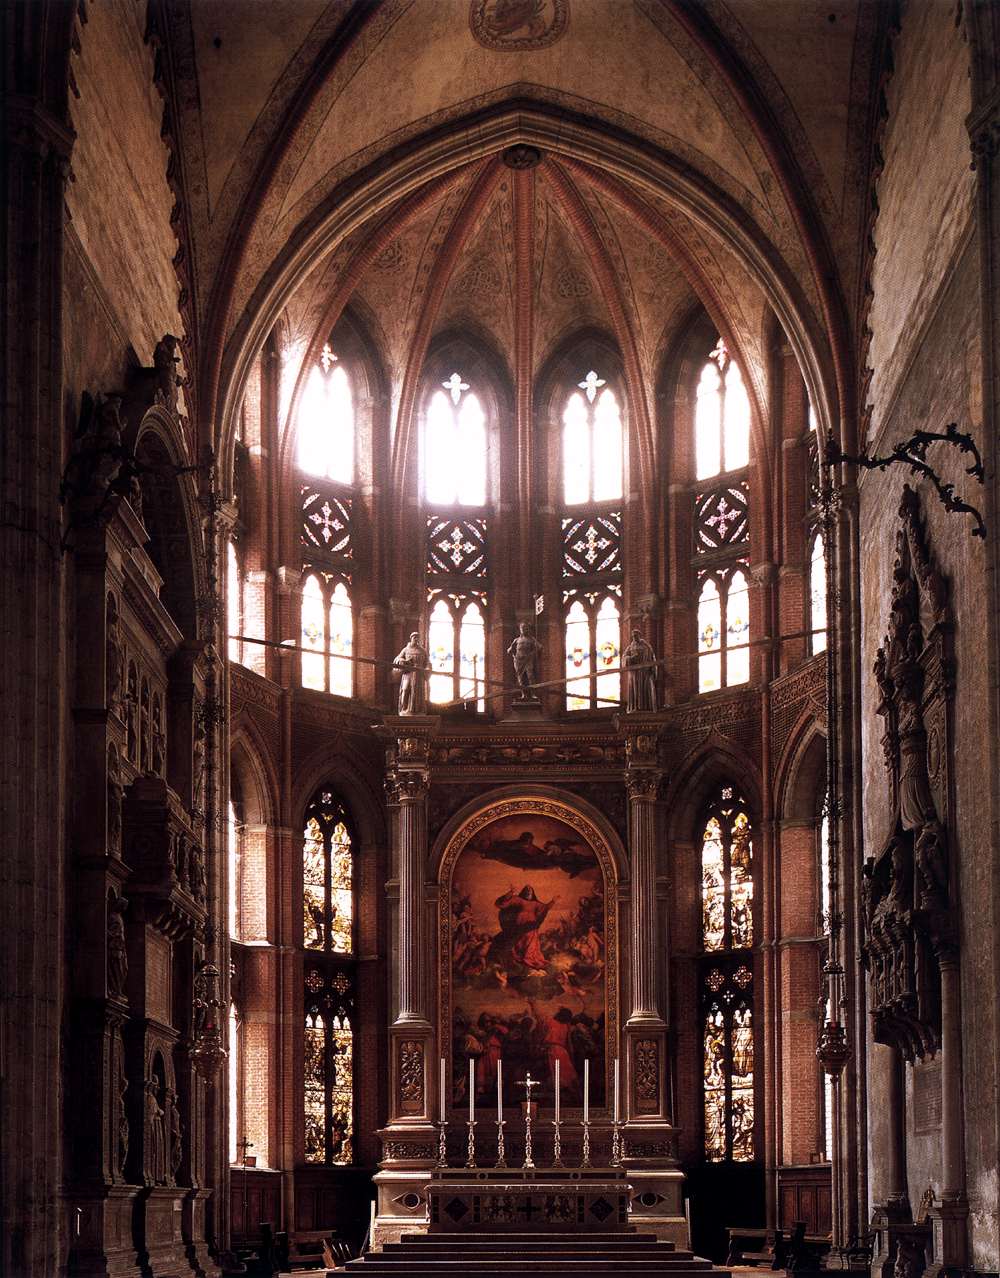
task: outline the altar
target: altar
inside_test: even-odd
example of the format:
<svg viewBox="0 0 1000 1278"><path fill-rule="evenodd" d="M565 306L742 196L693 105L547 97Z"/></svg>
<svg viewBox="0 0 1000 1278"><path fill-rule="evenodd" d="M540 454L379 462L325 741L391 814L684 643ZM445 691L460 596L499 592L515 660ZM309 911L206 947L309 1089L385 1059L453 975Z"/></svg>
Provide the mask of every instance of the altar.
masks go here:
<svg viewBox="0 0 1000 1278"><path fill-rule="evenodd" d="M545 1233L599 1230L605 1233L628 1230L631 1187L624 1171L619 1168L488 1168L435 1168L431 1174L427 1189L430 1234L485 1230L491 1233Z"/></svg>

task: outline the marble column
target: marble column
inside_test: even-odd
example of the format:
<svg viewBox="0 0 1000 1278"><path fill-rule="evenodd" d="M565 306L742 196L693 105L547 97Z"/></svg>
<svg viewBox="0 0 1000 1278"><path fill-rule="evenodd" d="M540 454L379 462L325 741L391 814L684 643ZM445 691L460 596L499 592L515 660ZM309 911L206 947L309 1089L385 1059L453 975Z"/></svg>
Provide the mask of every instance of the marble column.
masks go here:
<svg viewBox="0 0 1000 1278"><path fill-rule="evenodd" d="M884 1108L886 1123L883 1153L884 1189L882 1201L875 1206L872 1227L879 1232L878 1247L872 1267L873 1278L893 1278L898 1248L898 1229L910 1225L911 1217L906 1181L905 1093L902 1056L896 1047L887 1045L883 1049L885 1064Z"/></svg>
<svg viewBox="0 0 1000 1278"><path fill-rule="evenodd" d="M398 885L395 1015L390 1031L392 1093L390 1126L428 1126L432 1118L437 1073L432 1067L433 1029L427 1004L427 964L433 961L424 921L427 868L427 807L430 779L429 766L430 742L439 724L436 716L395 716L386 720L386 732L390 742L386 790L393 813L393 858Z"/></svg>

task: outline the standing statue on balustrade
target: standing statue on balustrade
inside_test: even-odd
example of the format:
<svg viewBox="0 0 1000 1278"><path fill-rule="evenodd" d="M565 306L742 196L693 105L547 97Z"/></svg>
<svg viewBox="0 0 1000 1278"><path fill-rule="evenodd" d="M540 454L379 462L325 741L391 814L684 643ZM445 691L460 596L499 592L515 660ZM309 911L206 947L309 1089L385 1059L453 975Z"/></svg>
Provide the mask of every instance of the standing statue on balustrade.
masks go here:
<svg viewBox="0 0 1000 1278"><path fill-rule="evenodd" d="M427 687L427 672L429 664L429 655L427 649L422 646L417 632L411 632L408 643L393 660L393 669L401 672L398 702L398 713L401 717L426 713Z"/></svg>
<svg viewBox="0 0 1000 1278"><path fill-rule="evenodd" d="M519 626L519 632L508 648L508 652L513 658L515 676L519 689L518 701L535 701L534 685L538 683L538 662L541 652L541 645L532 633L529 624L523 621Z"/></svg>
<svg viewBox="0 0 1000 1278"><path fill-rule="evenodd" d="M638 629L632 629L630 642L621 656L625 674L625 712L653 710L657 709L656 678L657 670L655 653L652 647L642 636Z"/></svg>

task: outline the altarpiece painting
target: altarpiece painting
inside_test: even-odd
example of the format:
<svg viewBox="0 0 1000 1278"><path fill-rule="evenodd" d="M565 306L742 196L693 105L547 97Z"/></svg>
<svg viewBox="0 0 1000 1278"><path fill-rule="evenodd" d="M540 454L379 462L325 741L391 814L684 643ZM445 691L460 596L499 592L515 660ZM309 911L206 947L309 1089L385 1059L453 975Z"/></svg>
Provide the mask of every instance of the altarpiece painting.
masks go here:
<svg viewBox="0 0 1000 1278"><path fill-rule="evenodd" d="M451 1099L456 1107L468 1104L469 1063L472 1059L477 1105L496 1106L498 1061L503 1060L502 1081L505 1104L515 1104L525 1097L518 1085L528 1071L543 1084L535 1096L543 1106L553 1104L556 1061L559 1065L562 1103L568 1107L582 1104L585 1061L589 1061L591 1106L605 1105L608 1037L612 1029L616 964L614 923L606 904L613 877L608 849L598 831L562 805L538 800L493 805L468 823L451 842L442 867L442 1025L450 1027Z"/></svg>

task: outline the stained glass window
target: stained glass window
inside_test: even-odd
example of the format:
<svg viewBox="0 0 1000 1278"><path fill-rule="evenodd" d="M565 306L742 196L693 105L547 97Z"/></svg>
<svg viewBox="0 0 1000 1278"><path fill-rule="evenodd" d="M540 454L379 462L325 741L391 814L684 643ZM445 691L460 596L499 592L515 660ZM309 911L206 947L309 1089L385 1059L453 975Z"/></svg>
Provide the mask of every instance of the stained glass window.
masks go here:
<svg viewBox="0 0 1000 1278"><path fill-rule="evenodd" d="M602 502L621 499L623 486L623 437L620 407L614 390L592 369L567 399L563 414L563 477L564 499L568 506L590 501Z"/></svg>
<svg viewBox="0 0 1000 1278"><path fill-rule="evenodd" d="M317 572L310 572L303 583L301 613L301 665L303 686L350 698L353 691L353 610L348 584L343 578Z"/></svg>
<svg viewBox="0 0 1000 1278"><path fill-rule="evenodd" d="M754 1159L754 1101L753 914L754 894L752 832L746 804L731 785L724 785L709 808L703 829L701 859L702 891L702 945L706 954L702 972L702 1042L705 1158L710 1161Z"/></svg>
<svg viewBox="0 0 1000 1278"><path fill-rule="evenodd" d="M621 687L620 672L621 640L620 587L614 586L607 590L568 592L564 595L565 615L565 665L567 681L565 691L567 710L606 708L619 704Z"/></svg>
<svg viewBox="0 0 1000 1278"><path fill-rule="evenodd" d="M486 502L487 480L487 424L486 415L479 398L459 373L454 372L432 395L427 411L423 439L423 489L426 502L435 505L483 506Z"/></svg>
<svg viewBox="0 0 1000 1278"><path fill-rule="evenodd" d="M724 786L709 810L702 834L702 937L704 949L713 951L749 948L753 942L753 851L751 826L745 803L730 786Z"/></svg>
<svg viewBox="0 0 1000 1278"><path fill-rule="evenodd" d="M718 570L699 574L700 587L697 614L699 692L703 693L748 682L750 675L750 632L748 583L743 564L728 570Z"/></svg>
<svg viewBox="0 0 1000 1278"><path fill-rule="evenodd" d="M317 366L312 369L308 377L298 416L298 461L300 469L309 475L331 479L344 484L351 484L354 479L354 455L355 423L352 388L347 372L327 346Z"/></svg>
<svg viewBox="0 0 1000 1278"><path fill-rule="evenodd" d="M304 934L306 948L351 955L353 949L353 852L346 814L342 805L328 789L317 793L307 809L303 836Z"/></svg>
<svg viewBox="0 0 1000 1278"><path fill-rule="evenodd" d="M755 1131L753 978L749 966L718 963L711 966L706 972L703 983L702 1059L703 1075L704 1149L706 1161L753 1161L755 1154Z"/></svg>
<svg viewBox="0 0 1000 1278"><path fill-rule="evenodd" d="M232 540L227 542L227 615L228 637L228 657L231 662L241 663L243 659L243 646L238 637L242 634L243 617L242 598L242 580L236 548Z"/></svg>
<svg viewBox="0 0 1000 1278"><path fill-rule="evenodd" d="M305 1016L303 1051L304 1151L306 1162L345 1165L352 1161L353 1115L353 1002L355 949L353 939L353 844L347 811L331 790L322 787L306 810L303 844L303 917Z"/></svg>
<svg viewBox="0 0 1000 1278"><path fill-rule="evenodd" d="M811 649L813 654L825 651L827 644L827 595L825 550L822 534L817 532L812 541L810 560L810 609Z"/></svg>
<svg viewBox="0 0 1000 1278"><path fill-rule="evenodd" d="M731 358L723 340L719 340L701 371L696 393L695 420L695 477L701 479L743 468L749 464L750 416L749 401L739 368Z"/></svg>

